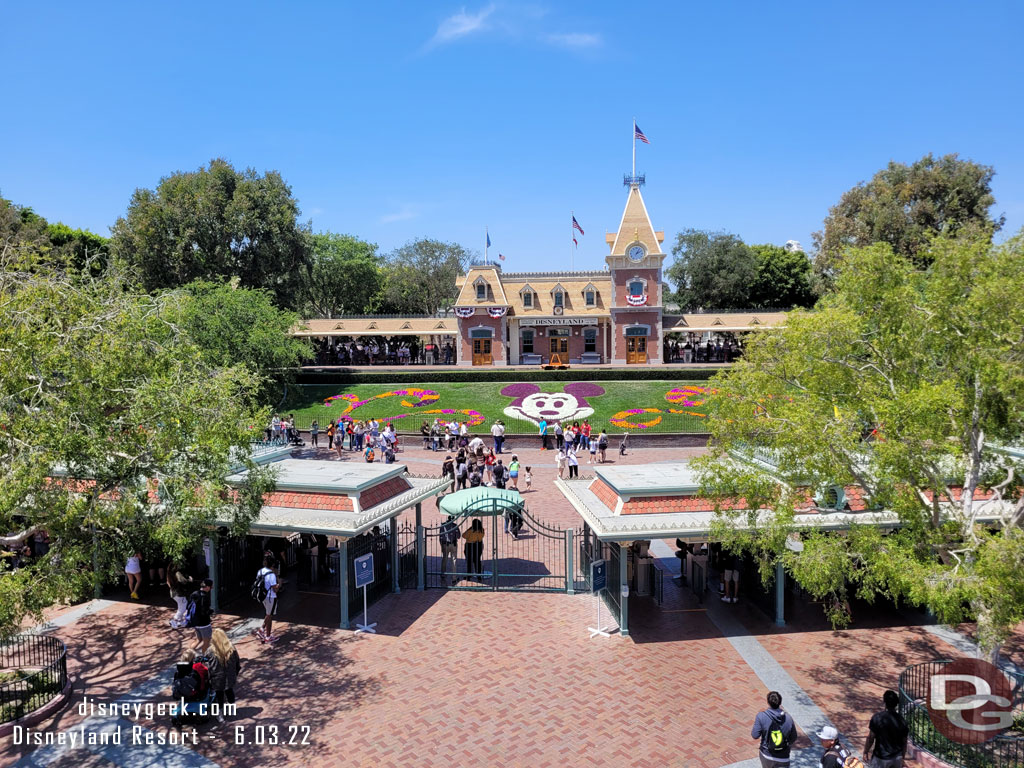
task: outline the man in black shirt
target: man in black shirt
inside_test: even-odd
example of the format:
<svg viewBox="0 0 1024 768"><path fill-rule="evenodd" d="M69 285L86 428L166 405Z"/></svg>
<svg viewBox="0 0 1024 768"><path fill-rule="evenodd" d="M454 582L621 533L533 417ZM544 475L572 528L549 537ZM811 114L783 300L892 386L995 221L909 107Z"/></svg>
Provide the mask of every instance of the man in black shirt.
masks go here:
<svg viewBox="0 0 1024 768"><path fill-rule="evenodd" d="M905 752L908 735L908 727L898 710L899 696L894 690L886 690L883 696L884 710L872 716L869 726L869 731L864 748L864 757L871 760L870 765L874 768L903 768L903 756Z"/></svg>
<svg viewBox="0 0 1024 768"><path fill-rule="evenodd" d="M210 594L214 582L209 578L203 580L201 587L189 596L189 606L187 610L191 612L188 625L196 631L196 643L192 648L199 653L207 653L212 637L212 615Z"/></svg>

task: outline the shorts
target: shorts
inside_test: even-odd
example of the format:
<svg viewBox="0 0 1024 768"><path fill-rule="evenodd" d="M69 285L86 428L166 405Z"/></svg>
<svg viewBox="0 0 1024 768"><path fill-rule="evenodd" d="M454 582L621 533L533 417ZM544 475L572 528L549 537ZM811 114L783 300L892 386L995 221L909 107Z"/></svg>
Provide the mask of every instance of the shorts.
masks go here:
<svg viewBox="0 0 1024 768"><path fill-rule="evenodd" d="M269 596L263 600L263 604L267 616L276 616L277 601L277 597Z"/></svg>
<svg viewBox="0 0 1024 768"><path fill-rule="evenodd" d="M518 471L514 471L516 472L510 472L510 477L514 479L517 478L518 478L519 474Z"/></svg>
<svg viewBox="0 0 1024 768"><path fill-rule="evenodd" d="M738 582L739 578L739 571L730 569L723 572L723 579L727 582L734 581Z"/></svg>
<svg viewBox="0 0 1024 768"><path fill-rule="evenodd" d="M202 627L194 627L195 632L198 640L208 640L212 638L212 625L207 625Z"/></svg>

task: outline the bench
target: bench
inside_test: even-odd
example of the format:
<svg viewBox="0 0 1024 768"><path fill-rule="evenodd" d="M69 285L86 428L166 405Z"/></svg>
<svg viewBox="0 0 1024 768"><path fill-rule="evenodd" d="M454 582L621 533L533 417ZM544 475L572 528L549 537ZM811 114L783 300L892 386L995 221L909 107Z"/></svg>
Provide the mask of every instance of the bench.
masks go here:
<svg viewBox="0 0 1024 768"><path fill-rule="evenodd" d="M520 364L525 365L542 365L542 355L531 353L525 353L520 355Z"/></svg>
<svg viewBox="0 0 1024 768"><path fill-rule="evenodd" d="M580 359L582 364L601 364L601 357L599 353L593 352L583 352Z"/></svg>

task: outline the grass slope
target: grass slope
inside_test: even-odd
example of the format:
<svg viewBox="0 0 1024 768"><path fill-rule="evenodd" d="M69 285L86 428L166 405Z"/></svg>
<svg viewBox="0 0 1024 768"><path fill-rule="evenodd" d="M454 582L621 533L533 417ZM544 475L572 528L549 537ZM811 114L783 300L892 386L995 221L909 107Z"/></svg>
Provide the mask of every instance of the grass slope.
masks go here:
<svg viewBox="0 0 1024 768"><path fill-rule="evenodd" d="M349 404L346 400L336 400L330 406L323 403L327 397L345 394L369 401L350 412L351 418L365 421L372 417L380 420L407 414L395 420L396 427L402 432L418 432L421 422L432 418L467 420L472 417L462 414L426 413L443 409L459 411L474 410L483 416L483 423L470 427L473 432L486 433L496 419L503 419L508 434L535 434L538 428L529 420L512 418L503 411L514 399L500 393L509 383L486 382L466 383L454 382L434 384L424 382L414 387L438 393L439 399L418 406L406 407L401 401L416 403L415 398L396 396L381 398L376 397L390 391L409 389L415 385L298 386L280 411L295 415L298 426L305 430L315 417L323 429L331 419L337 419ZM603 426L619 434L625 427L610 423L611 417L624 410L642 408L658 409L663 413L649 413L626 417L633 424L662 418L659 423L641 430L647 432L706 432L705 420L695 414L704 412L699 406L689 408L667 402L665 396L669 390L687 385L706 386L707 382L675 381L610 381L594 382L606 392L586 399L595 412L589 419L596 432ZM539 384L543 392L562 392L573 383L549 382ZM683 414L668 414L672 408L688 412Z"/></svg>

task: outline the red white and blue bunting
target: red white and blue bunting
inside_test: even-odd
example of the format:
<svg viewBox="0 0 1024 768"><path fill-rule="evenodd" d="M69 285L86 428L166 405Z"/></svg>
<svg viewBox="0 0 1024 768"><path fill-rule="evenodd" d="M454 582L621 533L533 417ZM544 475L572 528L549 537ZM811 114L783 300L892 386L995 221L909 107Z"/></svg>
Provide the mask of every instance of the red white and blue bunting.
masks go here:
<svg viewBox="0 0 1024 768"><path fill-rule="evenodd" d="M471 307L455 307L455 313L457 317L463 318L467 318L472 316L475 312L475 308Z"/></svg>
<svg viewBox="0 0 1024 768"><path fill-rule="evenodd" d="M488 309L488 313L491 318L497 319L503 317L507 313L508 307L491 307Z"/></svg>
<svg viewBox="0 0 1024 768"><path fill-rule="evenodd" d="M639 295L627 295L626 299L629 305L634 306L642 306L647 304L648 300L648 294L641 294Z"/></svg>

